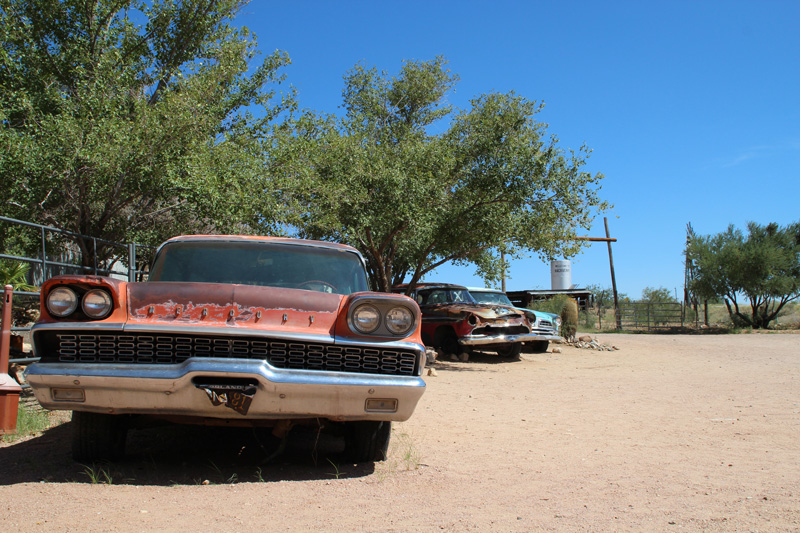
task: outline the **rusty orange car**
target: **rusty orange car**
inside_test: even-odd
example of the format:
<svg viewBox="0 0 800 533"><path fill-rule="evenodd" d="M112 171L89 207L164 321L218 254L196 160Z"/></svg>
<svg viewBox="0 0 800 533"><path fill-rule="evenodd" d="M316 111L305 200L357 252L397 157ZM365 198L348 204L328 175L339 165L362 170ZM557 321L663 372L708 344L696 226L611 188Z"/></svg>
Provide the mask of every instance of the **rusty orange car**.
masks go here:
<svg viewBox="0 0 800 533"><path fill-rule="evenodd" d="M77 462L122 457L128 428L151 419L185 423L272 427L274 434L285 436L297 423L336 426L345 437L346 451L354 462L384 460L393 422L408 420L424 391L425 349L421 339L420 309L414 300L403 295L369 292L364 258L352 247L333 243L283 238L240 236L183 236L170 239L158 248L146 282L130 282L99 276L63 276L50 279L41 286L41 317L31 330L34 351L41 360L29 367L26 377L43 408L73 411L72 452Z"/></svg>

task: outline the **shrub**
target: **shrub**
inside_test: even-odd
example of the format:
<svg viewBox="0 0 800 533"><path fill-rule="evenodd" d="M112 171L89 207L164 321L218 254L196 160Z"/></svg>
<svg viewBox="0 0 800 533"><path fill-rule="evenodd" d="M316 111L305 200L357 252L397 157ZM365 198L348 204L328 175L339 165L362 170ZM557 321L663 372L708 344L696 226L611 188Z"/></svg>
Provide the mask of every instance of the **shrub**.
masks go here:
<svg viewBox="0 0 800 533"><path fill-rule="evenodd" d="M573 341L577 332L578 318L578 309L577 302L573 299L567 299L564 303L561 312L562 323L561 330L562 336L569 341Z"/></svg>

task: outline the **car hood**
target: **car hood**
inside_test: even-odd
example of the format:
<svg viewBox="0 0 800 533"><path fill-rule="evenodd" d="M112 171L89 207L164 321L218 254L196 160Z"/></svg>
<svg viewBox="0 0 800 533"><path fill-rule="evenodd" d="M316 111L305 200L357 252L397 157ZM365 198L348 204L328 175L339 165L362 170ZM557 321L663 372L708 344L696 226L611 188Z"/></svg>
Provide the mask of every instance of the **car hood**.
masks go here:
<svg viewBox="0 0 800 533"><path fill-rule="evenodd" d="M525 312L534 314L537 318L542 319L553 321L555 318L560 316L560 315L552 313L533 310L529 309L525 309Z"/></svg>
<svg viewBox="0 0 800 533"><path fill-rule="evenodd" d="M224 327L296 331L333 332L338 310L345 296L306 290L231 284L173 282L146 282L129 284L127 297L128 309L128 324L151 325L180 325L206 327Z"/></svg>
<svg viewBox="0 0 800 533"><path fill-rule="evenodd" d="M524 317L524 313L520 310L510 307L501 305L487 304L457 303L442 304L430 305L421 307L423 315L428 314L456 316L466 314L473 314L478 316L483 319L490 320L499 318Z"/></svg>

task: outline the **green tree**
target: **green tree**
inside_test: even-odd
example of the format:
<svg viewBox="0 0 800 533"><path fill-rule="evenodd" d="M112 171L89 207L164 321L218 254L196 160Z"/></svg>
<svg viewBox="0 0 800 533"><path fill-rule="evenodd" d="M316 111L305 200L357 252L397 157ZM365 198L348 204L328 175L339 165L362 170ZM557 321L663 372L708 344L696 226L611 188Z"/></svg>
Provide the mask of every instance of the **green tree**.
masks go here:
<svg viewBox="0 0 800 533"><path fill-rule="evenodd" d="M281 205L254 177L264 175L265 150L277 115L291 105L291 96L278 102L273 87L280 80L279 69L289 61L284 53L276 52L255 65L256 41L246 28L237 29L229 26L244 0L0 0L0 170L0 183L6 194L4 210L9 215L108 240L154 242L183 231L224 230L247 231L247 224L271 222ZM78 239L85 264L93 262L91 245ZM262 195L258 215L251 207L253 194ZM107 258L110 250L100 247L100 260Z"/></svg>
<svg viewBox="0 0 800 533"><path fill-rule="evenodd" d="M567 151L559 148L557 139L547 134L547 126L534 120L542 106L512 93L482 95L472 100L468 110L457 111L448 106L446 97L459 78L448 70L442 57L433 60L406 62L396 77L359 64L346 75L343 94L345 114L342 118L307 114L300 122L290 149L301 156L289 172L303 184L303 193L295 197L299 210L295 222L302 236L339 240L356 246L366 257L376 289L386 291L409 276L412 286L430 271L447 262L476 265L489 283L497 281L502 270L498 249L513 258L533 251L545 258L576 254L581 244L573 239L577 227L588 227L595 213L607 206L597 196L602 175L582 171L589 150Z"/></svg>
<svg viewBox="0 0 800 533"><path fill-rule="evenodd" d="M642 292L641 301L651 303L678 303L678 300L670 293L669 289L662 287L657 288L647 287Z"/></svg>
<svg viewBox="0 0 800 533"><path fill-rule="evenodd" d="M779 314L786 304L800 297L800 221L783 227L775 223L764 226L751 222L747 225L747 235L731 226L724 232L715 235L699 236L690 231L685 253L686 261L690 263L693 279L689 281L691 290L701 298L722 297L734 325L765 329ZM748 312L740 306L740 299L748 300L750 308Z"/></svg>

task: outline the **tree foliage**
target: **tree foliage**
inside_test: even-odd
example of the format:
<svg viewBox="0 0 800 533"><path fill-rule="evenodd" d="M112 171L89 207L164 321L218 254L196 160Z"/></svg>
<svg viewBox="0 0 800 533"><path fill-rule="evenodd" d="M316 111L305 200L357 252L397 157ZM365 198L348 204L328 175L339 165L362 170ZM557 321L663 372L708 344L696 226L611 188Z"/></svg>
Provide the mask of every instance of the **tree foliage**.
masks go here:
<svg viewBox="0 0 800 533"><path fill-rule="evenodd" d="M454 110L447 102L447 95L459 78L448 70L442 57L429 61L407 61L396 77L359 64L345 75L343 118L306 114L299 123L290 149L303 155L289 172L303 187L295 198L297 210L296 224L302 236L342 241L356 246L366 256L376 288L386 291L409 276L412 286L433 269L447 262L474 264L489 282L499 279L502 270L498 249L513 257L535 251L545 258L575 254L581 245L573 239L577 227L588 227L595 213L607 206L598 198L601 176L582 171L589 150L568 151L560 148L556 138L547 134L547 125L534 120L542 105L512 93L489 93L474 98L467 110Z"/></svg>
<svg viewBox="0 0 800 533"><path fill-rule="evenodd" d="M701 298L723 298L734 325L765 329L776 318L786 304L800 297L800 221L783 227L773 222L765 226L751 222L747 226L747 235L731 226L724 232L715 235L698 236L690 228L685 255L693 276L690 282L690 289ZM749 311L739 306L741 298L749 302Z"/></svg>
<svg viewBox="0 0 800 533"><path fill-rule="evenodd" d="M642 292L641 301L649 303L679 303L675 296L667 288L661 287L656 288L652 287L646 287Z"/></svg>
<svg viewBox="0 0 800 533"><path fill-rule="evenodd" d="M257 216L251 208L256 176L263 174L264 146L277 114L291 105L291 98L276 102L273 85L280 81L279 70L289 59L278 51L253 66L257 41L246 29L234 29L228 24L245 2L241 0L0 0L0 37L4 45L0 54L0 183L6 193L4 211L9 215L112 241L156 242L175 233L212 229L246 231L241 225L254 223ZM257 221L271 220L281 204L264 195ZM91 261L91 250L81 241L85 260Z"/></svg>

